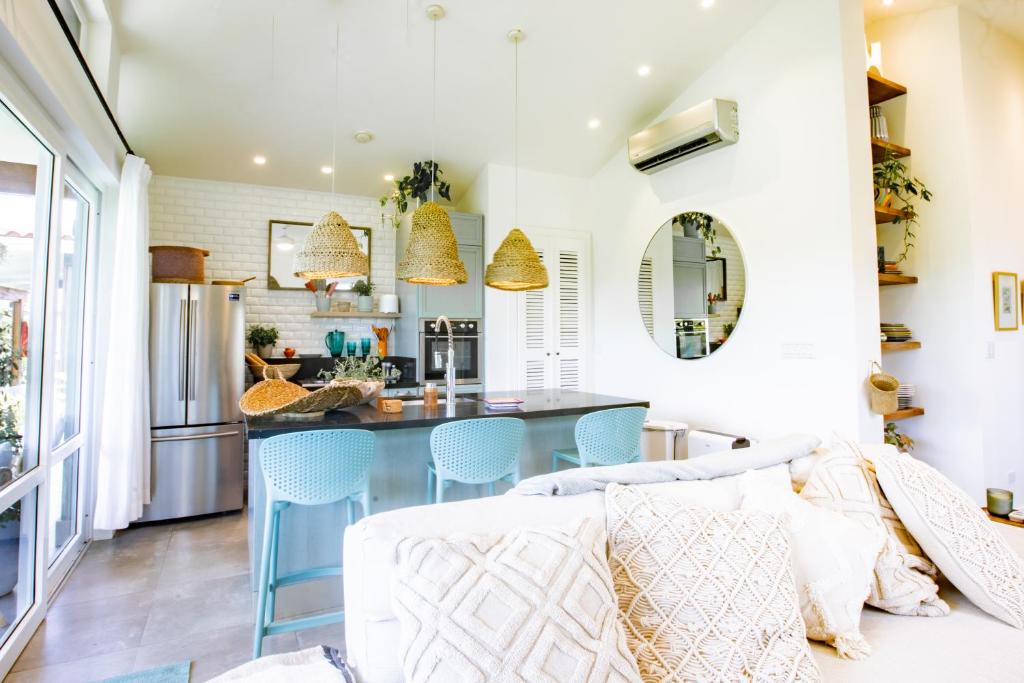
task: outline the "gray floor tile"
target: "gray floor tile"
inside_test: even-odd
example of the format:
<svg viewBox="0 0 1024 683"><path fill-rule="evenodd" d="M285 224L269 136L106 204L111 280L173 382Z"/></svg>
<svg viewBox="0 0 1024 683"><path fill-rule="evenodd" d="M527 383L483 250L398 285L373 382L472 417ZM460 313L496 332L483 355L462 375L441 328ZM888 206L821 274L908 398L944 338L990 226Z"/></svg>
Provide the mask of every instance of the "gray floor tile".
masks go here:
<svg viewBox="0 0 1024 683"><path fill-rule="evenodd" d="M4 683L84 683L121 675L133 672L137 651L133 649L124 651L78 659L72 661L21 671L12 672L4 679Z"/></svg>
<svg viewBox="0 0 1024 683"><path fill-rule="evenodd" d="M245 625L205 632L201 638L190 636L143 647L139 650L135 665L136 671L161 666L186 659L192 660L192 681L204 681L251 660L253 641L253 629ZM299 649L295 634L290 633L264 638L263 651L265 655L294 651Z"/></svg>
<svg viewBox="0 0 1024 683"><path fill-rule="evenodd" d="M164 584L159 588L150 613L142 643L146 645L179 639L184 636L197 635L234 626L249 626L253 619L253 595L250 590L248 574L240 574L232 577Z"/></svg>

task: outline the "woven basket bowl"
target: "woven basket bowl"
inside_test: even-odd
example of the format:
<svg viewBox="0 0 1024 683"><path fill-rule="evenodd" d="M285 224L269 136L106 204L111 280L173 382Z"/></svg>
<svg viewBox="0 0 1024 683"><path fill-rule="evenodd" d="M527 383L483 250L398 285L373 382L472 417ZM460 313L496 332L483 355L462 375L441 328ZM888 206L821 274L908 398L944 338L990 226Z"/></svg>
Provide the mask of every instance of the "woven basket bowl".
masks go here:
<svg viewBox="0 0 1024 683"><path fill-rule="evenodd" d="M335 381L322 388L311 392L290 382L274 379L260 382L249 389L240 401L240 407L245 415L256 416L281 415L295 413L312 413L343 409L371 401L384 389L384 381ZM288 393L278 384L286 384L299 390Z"/></svg>
<svg viewBox="0 0 1024 683"><path fill-rule="evenodd" d="M246 416L259 416L275 414L281 407L309 395L310 391L298 385L288 381L279 379L270 379L257 382L245 392L239 401L239 407Z"/></svg>
<svg viewBox="0 0 1024 683"><path fill-rule="evenodd" d="M288 380L295 376L301 368L301 364L297 363L290 363L288 364L262 365L258 366L254 364L247 364L247 365L255 381L260 381L266 379L277 379Z"/></svg>

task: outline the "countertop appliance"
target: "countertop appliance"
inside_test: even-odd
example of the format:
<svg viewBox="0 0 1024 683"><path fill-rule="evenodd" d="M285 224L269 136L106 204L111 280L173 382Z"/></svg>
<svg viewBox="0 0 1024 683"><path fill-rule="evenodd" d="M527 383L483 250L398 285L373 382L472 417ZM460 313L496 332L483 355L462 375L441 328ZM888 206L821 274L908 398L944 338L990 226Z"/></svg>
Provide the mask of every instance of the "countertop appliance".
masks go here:
<svg viewBox="0 0 1024 683"><path fill-rule="evenodd" d="M170 284L150 284L151 458L151 503L145 506L142 521L156 521L240 509L243 505L243 418L237 403L244 390L245 286Z"/></svg>
<svg viewBox="0 0 1024 683"><path fill-rule="evenodd" d="M483 356L482 341L482 322L478 319L452 319L451 323L455 354L455 363L456 385L479 385L483 384L482 371ZM425 319L420 322L419 341L418 378L421 385L431 381L439 386L444 385L448 342L447 329L440 332L436 329L436 320Z"/></svg>

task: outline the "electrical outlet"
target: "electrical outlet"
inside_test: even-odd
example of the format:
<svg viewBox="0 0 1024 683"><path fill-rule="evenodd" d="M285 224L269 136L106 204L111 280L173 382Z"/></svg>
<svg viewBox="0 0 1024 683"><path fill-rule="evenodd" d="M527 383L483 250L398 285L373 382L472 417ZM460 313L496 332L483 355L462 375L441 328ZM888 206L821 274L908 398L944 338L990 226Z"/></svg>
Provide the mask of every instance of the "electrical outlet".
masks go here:
<svg viewBox="0 0 1024 683"><path fill-rule="evenodd" d="M986 345L986 359L993 360L996 356L996 351L994 341L989 341Z"/></svg>
<svg viewBox="0 0 1024 683"><path fill-rule="evenodd" d="M1007 479L1008 483L1012 485L1016 482L1016 472L1012 470L1007 473Z"/></svg>

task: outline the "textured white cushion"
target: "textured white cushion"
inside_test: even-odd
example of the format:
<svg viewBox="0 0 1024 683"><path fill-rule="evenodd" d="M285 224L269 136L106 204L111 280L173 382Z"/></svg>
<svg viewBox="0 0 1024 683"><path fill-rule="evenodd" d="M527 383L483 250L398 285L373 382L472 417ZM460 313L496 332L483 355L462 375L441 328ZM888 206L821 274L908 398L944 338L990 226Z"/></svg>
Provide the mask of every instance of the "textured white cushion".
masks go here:
<svg viewBox="0 0 1024 683"><path fill-rule="evenodd" d="M890 447L874 450L869 454L882 489L902 521L949 581L981 609L1018 628L1024 628L1024 563L995 530L987 517L966 493L929 465Z"/></svg>
<svg viewBox="0 0 1024 683"><path fill-rule="evenodd" d="M841 657L859 659L869 655L872 650L858 628L863 605L870 593L876 560L886 538L880 528L869 529L831 510L817 507L802 499L787 486L780 486L762 471L752 471L744 474L741 483L742 509L762 510L782 517L791 542L794 576L808 638L826 642L834 646Z"/></svg>
<svg viewBox="0 0 1024 683"><path fill-rule="evenodd" d="M435 538L407 538L398 544L398 563L393 590L394 607L402 627L403 670L407 681L441 683L500 681L532 681L556 683L624 683L639 680L636 664L626 646L624 632L617 618L616 602L605 554L606 538L601 521L585 517L566 528L518 529L490 536Z"/></svg>
<svg viewBox="0 0 1024 683"><path fill-rule="evenodd" d="M878 486L875 475L854 444L840 442L833 445L828 453L818 461L800 492L800 496L815 505L838 512L870 529L882 529L886 534L886 541L875 565L875 577L867 603L895 614L925 616L947 616L950 607L938 597L937 570L907 531Z"/></svg>
<svg viewBox="0 0 1024 683"><path fill-rule="evenodd" d="M778 517L757 511L720 512L690 506L671 495L612 483L605 495L612 575L630 649L635 653L644 681L818 681L820 676L807 644L791 568L789 543Z"/></svg>

